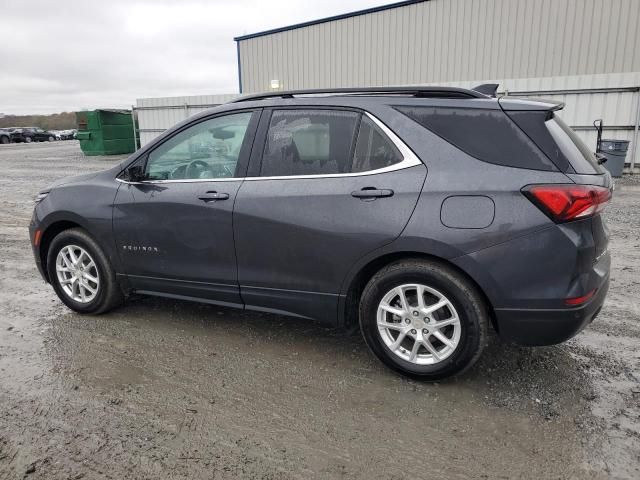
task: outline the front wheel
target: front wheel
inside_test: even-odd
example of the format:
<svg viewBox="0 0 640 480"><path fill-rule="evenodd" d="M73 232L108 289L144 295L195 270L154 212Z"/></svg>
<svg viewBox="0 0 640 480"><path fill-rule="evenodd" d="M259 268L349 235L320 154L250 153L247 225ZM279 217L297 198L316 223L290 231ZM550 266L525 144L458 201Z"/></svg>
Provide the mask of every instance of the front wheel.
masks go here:
<svg viewBox="0 0 640 480"><path fill-rule="evenodd" d="M48 139L49 142L52 142L56 139L52 136L49 136Z"/></svg>
<svg viewBox="0 0 640 480"><path fill-rule="evenodd" d="M363 292L360 303L360 327L366 343L374 354L389 367L409 377L434 381L463 372L475 363L480 356L486 342L488 326L488 311L482 297L474 286L463 276L454 270L440 263L417 260L404 260L389 265L378 272L369 282Z"/></svg>
<svg viewBox="0 0 640 480"><path fill-rule="evenodd" d="M64 304L76 312L95 314L103 313L123 303L124 297L117 283L114 269L98 244L83 229L70 229L62 232L54 238L48 250L47 263L47 268L49 279L57 294Z"/></svg>

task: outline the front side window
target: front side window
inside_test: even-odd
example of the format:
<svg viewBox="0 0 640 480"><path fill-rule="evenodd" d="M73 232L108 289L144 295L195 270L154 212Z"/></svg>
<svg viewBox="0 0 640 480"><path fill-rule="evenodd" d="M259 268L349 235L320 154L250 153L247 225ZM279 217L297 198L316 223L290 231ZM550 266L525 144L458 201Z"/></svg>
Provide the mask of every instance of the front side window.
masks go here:
<svg viewBox="0 0 640 480"><path fill-rule="evenodd" d="M145 169L145 177L149 180L214 179L235 177L238 160L252 114L251 111L217 117L201 122L186 129L171 138L152 151L149 155Z"/></svg>
<svg viewBox="0 0 640 480"><path fill-rule="evenodd" d="M272 115L262 158L261 176L279 176L333 174L348 173L351 169L351 151L357 124L360 115L354 112L335 110L275 110Z"/></svg>

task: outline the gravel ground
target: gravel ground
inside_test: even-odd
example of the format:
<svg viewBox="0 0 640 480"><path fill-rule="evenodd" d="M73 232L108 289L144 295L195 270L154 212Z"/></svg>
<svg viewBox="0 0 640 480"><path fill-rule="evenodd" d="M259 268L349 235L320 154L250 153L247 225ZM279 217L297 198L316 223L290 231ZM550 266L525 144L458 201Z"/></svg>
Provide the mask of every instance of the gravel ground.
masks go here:
<svg viewBox="0 0 640 480"><path fill-rule="evenodd" d="M59 177L107 168L122 157L83 157L76 141L0 147L0 165L5 176L0 193L0 478L78 479L83 478L438 478L640 478L640 194L638 179L621 179L607 214L613 257L612 286L601 316L584 332L564 345L536 349L518 348L493 337L481 361L461 378L433 385L408 380L389 372L372 358L359 336L288 318L150 298L131 299L124 307L101 317L79 316L66 309L39 277L33 262L26 229L37 191Z"/></svg>

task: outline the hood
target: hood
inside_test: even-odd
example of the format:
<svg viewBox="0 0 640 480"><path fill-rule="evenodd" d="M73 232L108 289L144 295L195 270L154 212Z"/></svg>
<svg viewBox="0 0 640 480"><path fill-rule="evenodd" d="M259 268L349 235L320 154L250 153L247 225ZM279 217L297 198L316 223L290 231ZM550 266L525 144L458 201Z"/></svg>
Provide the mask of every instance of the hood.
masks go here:
<svg viewBox="0 0 640 480"><path fill-rule="evenodd" d="M65 177L54 182L41 191L49 191L55 188L72 183L85 181L93 178L97 176L97 175L102 172L98 171L99 172L94 172L80 175L72 176Z"/></svg>

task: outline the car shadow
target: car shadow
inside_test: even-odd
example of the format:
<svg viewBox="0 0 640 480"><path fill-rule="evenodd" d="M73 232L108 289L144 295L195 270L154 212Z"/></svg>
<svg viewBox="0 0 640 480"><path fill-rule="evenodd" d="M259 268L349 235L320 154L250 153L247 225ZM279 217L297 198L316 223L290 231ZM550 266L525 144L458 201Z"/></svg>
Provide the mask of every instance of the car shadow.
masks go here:
<svg viewBox="0 0 640 480"><path fill-rule="evenodd" d="M107 315L92 317L70 313L54 319L54 335L58 342L66 343L68 338L90 336L84 340L77 339L73 347L68 346L60 351L77 350L82 345L88 358L97 353L91 350L96 336L107 337L104 342L122 343L128 351L134 350L158 357L157 343L170 342L173 347L169 350L181 349L198 358L197 352L205 359L216 351L240 358L250 366L250 354L267 363L284 358L293 362L310 362L330 370L334 369L367 382L388 384L399 382L428 389L435 385L405 378L386 368L370 353L359 333L351 333L305 320L266 313L239 310L203 304L149 297L139 297ZM516 409L537 409L548 419L558 415L567 406L592 395L584 366L567 345L533 348L521 347L503 342L493 332L479 361L461 376L435 383L441 389L454 391L462 386L480 392L485 402L491 405ZM75 365L83 361L76 359Z"/></svg>

